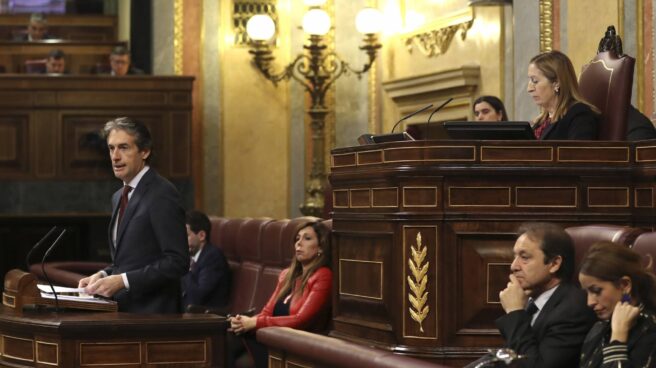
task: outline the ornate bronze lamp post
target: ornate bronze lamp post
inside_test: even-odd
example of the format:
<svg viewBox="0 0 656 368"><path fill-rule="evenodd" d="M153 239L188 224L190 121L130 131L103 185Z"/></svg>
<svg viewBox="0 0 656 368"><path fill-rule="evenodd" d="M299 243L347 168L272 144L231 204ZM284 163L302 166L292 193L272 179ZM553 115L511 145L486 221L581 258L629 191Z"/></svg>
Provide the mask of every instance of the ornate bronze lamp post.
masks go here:
<svg viewBox="0 0 656 368"><path fill-rule="evenodd" d="M364 8L357 14L356 23L357 30L364 34L364 45L359 47L369 56L368 60L361 69L354 69L336 53L328 50L324 42L324 37L330 29L330 16L318 6L326 1L314 1L303 19L303 29L309 36L309 42L303 46L307 53L300 54L280 72L273 71L271 65L274 59L269 41L275 33L275 25L270 16L259 14L251 17L247 25L247 32L251 40L251 51L254 64L265 77L275 84L283 80L294 79L302 85L311 97L311 106L307 112L311 118L311 123L313 147L311 171L305 189L305 199L300 208L304 215L320 216L324 206L324 190L326 178L324 158L324 128L326 115L330 112L325 105L325 96L330 87L341 75L351 72L359 77L370 69L376 57L377 50L382 46L378 43L376 33L380 31L382 17L379 11L373 8Z"/></svg>

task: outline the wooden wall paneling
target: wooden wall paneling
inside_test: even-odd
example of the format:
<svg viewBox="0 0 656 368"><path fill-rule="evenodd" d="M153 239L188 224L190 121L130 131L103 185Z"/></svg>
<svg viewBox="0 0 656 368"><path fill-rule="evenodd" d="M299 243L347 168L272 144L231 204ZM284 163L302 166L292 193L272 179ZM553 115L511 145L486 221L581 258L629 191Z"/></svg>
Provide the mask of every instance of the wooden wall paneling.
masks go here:
<svg viewBox="0 0 656 368"><path fill-rule="evenodd" d="M34 169L33 173L34 177L41 179L51 179L56 177L58 171L57 164L59 159L60 151L58 148L61 144L59 131L61 127L56 110L37 110L30 114L30 124L31 128L30 133L31 137L30 142L29 149L32 156Z"/></svg>
<svg viewBox="0 0 656 368"><path fill-rule="evenodd" d="M191 114L187 112L171 112L170 115L169 131L167 135L170 140L166 147L171 147L170 152L171 159L170 162L170 173L171 177L187 177L191 176L191 118Z"/></svg>
<svg viewBox="0 0 656 368"><path fill-rule="evenodd" d="M102 128L107 121L114 118L114 114L109 113L102 115L95 113L82 113L78 111L62 111L61 116L62 127L61 131L62 151L61 172L63 176L70 178L81 178L85 177L100 178L113 178L111 166L105 141L101 137Z"/></svg>
<svg viewBox="0 0 656 368"><path fill-rule="evenodd" d="M377 223L369 224L373 229L365 232L355 229L338 229L332 234L339 244L333 251L333 258L336 265L336 273L341 275L340 280L349 280L342 284L336 283L334 293L337 297L333 306L334 321L355 336L362 338L368 338L375 335L377 341L389 343L397 340L392 334L391 320L395 320L395 314L400 308L400 298L399 294L392 285L388 284L390 278L386 275L395 273L398 266L397 255L393 253L393 233L389 224ZM363 320L363 316L367 316L367 323L363 325L358 322Z"/></svg>
<svg viewBox="0 0 656 368"><path fill-rule="evenodd" d="M0 175L17 177L24 176L28 173L30 167L29 156L29 117L26 113L7 111L0 112Z"/></svg>
<svg viewBox="0 0 656 368"><path fill-rule="evenodd" d="M493 321L504 312L498 302L498 294L507 284L516 228L525 221L548 221L564 226L603 223L654 228L656 197L656 155L651 142L560 142L458 141L456 146L469 147L458 159L442 160L440 146L454 146L452 141L413 141L334 149L330 179L334 194L333 228L337 235L333 244L341 256L359 250L359 261L378 260L381 252L392 255L391 273L384 273L384 303L391 332L382 333L378 323L384 314L364 313L376 310L363 300L336 293L333 336L378 345L387 349L454 365L474 360L489 348L503 345ZM435 284L427 283L429 312L420 325L408 310L408 272L412 246L418 247L417 232L433 227L436 231L431 240L422 234L422 243L431 249L417 264L429 259L437 265L426 270ZM370 193L379 193L388 205L394 192L387 188L398 188L399 206L367 206L384 201ZM354 279L338 273L336 283L348 290ZM353 158L362 157L374 158L369 152L378 152L382 160L359 160ZM359 239L351 234L362 233L375 240ZM433 327L437 324L436 335L429 335ZM431 301L431 295L437 295L437 301Z"/></svg>

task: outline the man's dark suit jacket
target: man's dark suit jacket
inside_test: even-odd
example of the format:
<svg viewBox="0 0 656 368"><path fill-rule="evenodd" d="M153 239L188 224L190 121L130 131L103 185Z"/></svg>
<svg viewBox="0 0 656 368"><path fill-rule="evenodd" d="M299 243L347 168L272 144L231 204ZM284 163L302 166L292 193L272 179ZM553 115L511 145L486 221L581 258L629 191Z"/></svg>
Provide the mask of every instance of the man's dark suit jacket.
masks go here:
<svg viewBox="0 0 656 368"><path fill-rule="evenodd" d="M206 244L203 248L196 263L186 275L182 278L183 296L183 303L184 307L190 304L208 306L219 308L225 306L228 302L230 287L230 268L222 251L211 244Z"/></svg>
<svg viewBox="0 0 656 368"><path fill-rule="evenodd" d="M519 361L519 367L557 368L578 367L581 347L587 333L596 320L596 316L586 304L586 296L584 291L572 284L562 283L555 291L541 310L533 326L531 326L531 316L524 310L514 311L503 316L496 320L496 324L506 342L506 346L527 357Z"/></svg>
<svg viewBox="0 0 656 368"><path fill-rule="evenodd" d="M109 275L126 273L129 284L129 290L124 289L115 294L114 298L118 303L119 311L143 313L177 313L181 311L181 302L180 279L189 269L189 254L187 242L184 211L180 204L180 196L173 185L150 168L144 175L133 192L117 231L116 248L112 244L112 229L117 216L122 189L118 190L112 197L112 218L109 229L110 250L113 262L105 271Z"/></svg>
<svg viewBox="0 0 656 368"><path fill-rule="evenodd" d="M562 118L552 124L543 131L540 140L598 140L598 123L599 115L594 112L588 105L581 103L575 103L570 107Z"/></svg>

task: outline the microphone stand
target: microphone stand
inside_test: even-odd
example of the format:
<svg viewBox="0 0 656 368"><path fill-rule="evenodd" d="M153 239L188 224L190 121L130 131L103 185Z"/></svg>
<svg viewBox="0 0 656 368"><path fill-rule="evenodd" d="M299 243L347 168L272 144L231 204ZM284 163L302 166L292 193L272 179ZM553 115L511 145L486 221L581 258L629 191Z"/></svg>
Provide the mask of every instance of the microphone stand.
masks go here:
<svg viewBox="0 0 656 368"><path fill-rule="evenodd" d="M41 269L48 284L53 293L55 301L55 309L58 314L59 310L59 306L58 297L53 284L48 275L45 269L44 265L47 258L63 236L67 232L64 228L60 234L53 243L46 251L43 256L41 264Z"/></svg>

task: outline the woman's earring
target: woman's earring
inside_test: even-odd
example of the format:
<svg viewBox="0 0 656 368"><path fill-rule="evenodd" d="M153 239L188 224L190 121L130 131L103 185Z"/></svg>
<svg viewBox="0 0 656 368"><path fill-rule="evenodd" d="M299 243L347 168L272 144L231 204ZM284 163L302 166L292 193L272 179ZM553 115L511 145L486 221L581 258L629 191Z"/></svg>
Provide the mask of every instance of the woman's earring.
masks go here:
<svg viewBox="0 0 656 368"><path fill-rule="evenodd" d="M555 91L556 94L559 94L559 87L555 87L554 91Z"/></svg>
<svg viewBox="0 0 656 368"><path fill-rule="evenodd" d="M624 303L630 303L631 301L631 297L629 293L625 293L622 295L621 302Z"/></svg>

